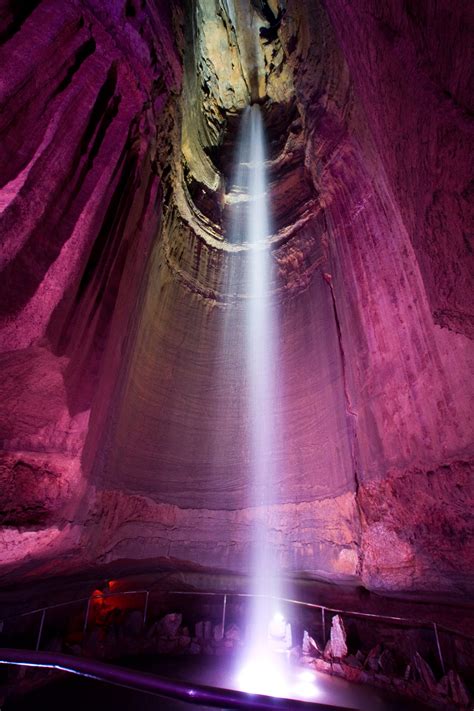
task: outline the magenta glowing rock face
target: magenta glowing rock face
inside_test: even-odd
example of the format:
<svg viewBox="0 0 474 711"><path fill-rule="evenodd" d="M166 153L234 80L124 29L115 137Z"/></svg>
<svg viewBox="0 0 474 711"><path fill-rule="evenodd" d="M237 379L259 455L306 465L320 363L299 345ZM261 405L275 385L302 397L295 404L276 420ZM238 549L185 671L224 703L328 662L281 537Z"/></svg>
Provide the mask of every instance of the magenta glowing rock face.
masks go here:
<svg viewBox="0 0 474 711"><path fill-rule="evenodd" d="M49 572L55 560L64 570L128 559L166 560L175 566L247 572L257 510L248 503L250 472L246 442L245 363L232 346L244 338L244 313L225 286L230 271L245 273L245 252L225 238L226 180L246 84L234 71L247 52L238 42L230 59L220 42L226 31L220 14L211 35L195 34L181 8L159 0L150 3L39 0L1 20L0 219L0 462L2 575ZM269 454L278 465L269 534L283 572L356 580L373 589L472 592L474 560L469 542L474 534L472 477L473 267L469 238L470 162L468 9L443 2L423 9L369 0L357 8L336 0L330 3L303 2L281 19L260 47L271 59L251 90L271 97L261 105L269 136L269 191L278 230L271 241L272 288L279 297L279 361L282 437ZM221 347L225 322L232 336L227 354Z"/></svg>

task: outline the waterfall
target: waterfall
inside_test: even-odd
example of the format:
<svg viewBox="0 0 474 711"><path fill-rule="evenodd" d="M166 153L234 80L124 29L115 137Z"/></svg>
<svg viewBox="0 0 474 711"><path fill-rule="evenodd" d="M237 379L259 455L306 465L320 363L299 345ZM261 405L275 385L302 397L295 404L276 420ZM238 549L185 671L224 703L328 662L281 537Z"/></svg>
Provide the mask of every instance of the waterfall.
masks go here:
<svg viewBox="0 0 474 711"><path fill-rule="evenodd" d="M280 597L278 568L271 528L271 513L278 477L276 453L279 445L277 414L278 410L278 376L276 369L278 358L278 325L275 300L272 291L274 282L272 256L268 239L271 233L271 224L266 165L264 127L260 108L256 105L246 109L243 115L239 139L237 164L234 182L235 196L234 215L231 231L232 241L241 243L246 251L246 263L244 291L245 363L247 390L248 437L246 442L250 476L247 505L253 512L254 520L251 545L252 593L246 648L241 683L248 690L274 692L279 674L275 669L282 661L282 655L273 655L269 647L269 630L272 625L285 625L275 598Z"/></svg>
<svg viewBox="0 0 474 711"><path fill-rule="evenodd" d="M270 539L270 507L273 502L276 475L274 454L277 443L277 381L276 372L278 333L275 310L271 292L272 280L272 258L267 239L270 231L269 205L265 164L264 133L262 117L258 106L254 106L249 110L248 133L248 204L246 224L246 239L248 243L247 278L248 297L246 303L246 334L249 422L249 457L251 464L250 504L258 508L258 515L254 534L252 557L253 592L256 596L251 622L254 632L260 640L265 636L271 604L260 596L275 597L279 594L277 563Z"/></svg>

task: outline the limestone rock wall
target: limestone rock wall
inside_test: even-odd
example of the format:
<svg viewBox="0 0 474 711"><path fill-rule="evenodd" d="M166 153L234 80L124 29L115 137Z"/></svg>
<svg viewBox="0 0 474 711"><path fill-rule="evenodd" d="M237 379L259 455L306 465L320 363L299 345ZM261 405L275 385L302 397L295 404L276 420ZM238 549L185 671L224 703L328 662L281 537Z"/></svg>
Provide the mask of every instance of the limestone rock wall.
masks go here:
<svg viewBox="0 0 474 711"><path fill-rule="evenodd" d="M53 560L67 552L71 559L85 560L81 507L87 511L93 499L86 482L87 464L83 449L89 434L92 452L101 426L101 405L115 376L111 374L113 354L119 350L140 283L135 272L142 273L148 245L159 223L161 193L159 172L154 166L160 118L172 94L179 89L181 66L174 43L171 17L165 3L146 8L135 2L62 2L46 0L2 11L0 155L0 343L1 463L0 486L2 493L1 559L3 572ZM119 296L121 283L128 283L129 299L124 309ZM119 310L121 322L111 343L110 326ZM95 404L93 431L89 430L90 414Z"/></svg>
<svg viewBox="0 0 474 711"><path fill-rule="evenodd" d="M461 6L455 21L444 5L431 6L424 16L413 15L396 2L358 12L348 3L327 3L327 13L316 16L313 31L325 36L315 62L333 71L334 95L315 86L307 160L326 208L330 264L328 280L333 291L344 357L347 398L355 431L355 464L362 529L360 560L362 580L370 587L407 589L419 587L469 589L472 584L472 504L473 402L471 382L473 350L470 338L472 254L464 233L469 222L466 186L468 169L464 159L472 150L472 137L462 105L466 98L463 56L469 51L463 28L469 21ZM433 53L439 33L454 49L446 55ZM443 82L448 75L460 98L447 97ZM432 204L442 204L443 219L433 219ZM310 93L305 71L298 82L302 92ZM381 553L385 548L392 552L388 559ZM324 28L330 20L334 34Z"/></svg>
<svg viewBox="0 0 474 711"><path fill-rule="evenodd" d="M250 97L261 101L269 138L269 187L274 213L274 234L269 240L280 319L281 442L270 455L279 473L270 525L283 572L339 578L350 576L375 589L469 591L474 585L472 462L472 251L469 241L469 158L473 132L468 119L468 66L470 11L466 4L428 3L414 9L401 2L289 2L284 6L221 2L172 4L160 1L41 0L4 15L0 59L4 72L0 134L0 277L0 404L3 571L49 573L60 554L62 570L134 557L217 570L247 571L256 508L249 501L244 365L239 354L244 322L241 293L229 294L229 275L245 274L246 249L228 240L229 184L241 110Z"/></svg>
<svg viewBox="0 0 474 711"><path fill-rule="evenodd" d="M175 162L169 180L171 187L160 232L152 251L141 305L126 367L122 369L100 463L94 462L90 481L113 502L119 490L121 519L116 516L106 558L163 555L163 551L187 564L212 565L212 549L220 551L219 567L234 570L248 570L250 539L258 509L248 494L252 491L245 354L245 277L248 249L230 243L223 212L213 211L204 215L195 193L188 190L190 172L205 192L215 189L214 201L226 198L229 187L219 169L219 144L211 156L203 150L219 127L215 117L227 109L228 68L225 59L218 63L213 44L210 56L187 62L183 94L182 130L174 136ZM276 366L281 397L274 405L282 436L268 456L276 473L271 514L275 528L274 539L284 571L311 571L338 577L356 575L359 563L358 554L359 522L355 506L352 425L347 415L342 362L333 297L324 280L323 269L329 259L324 215L315 202L310 176L300 169L304 166L304 130L292 111L286 122L271 111L268 118L270 139L276 132L271 123L275 120L289 137L270 148L270 188L275 195L284 182L305 198L295 215L283 189L276 208L282 210L277 224L284 225L269 243L275 266L272 288L278 295L279 351ZM133 510L144 496L147 500L147 524L138 540L139 521L126 515L127 505ZM204 61L210 98L198 104L204 88L192 90ZM159 512L167 510L180 522L171 528L161 521ZM334 511L341 511L341 529L324 530L327 522L335 520ZM100 542L103 536L100 518L96 518L98 530L92 537ZM236 139L222 149L236 155ZM301 163L291 160L292 150L298 151ZM214 18L224 34L223 18ZM193 521L193 536L189 534L188 518ZM213 112L206 112L207 100L212 102ZM351 522L352 532L342 523L343 519ZM196 43L205 54L208 45ZM207 155L207 168L203 169L203 155Z"/></svg>
<svg viewBox="0 0 474 711"><path fill-rule="evenodd" d="M471 43L470 38L474 21L473 7L468 3L432 2L411 7L395 0L383 3L369 1L357 6L343 0L326 5L359 98L364 108L377 155L415 252L426 295L435 323L472 337L474 305L472 285L473 261L472 238L472 188L470 158L473 146L472 121L472 74L470 70Z"/></svg>

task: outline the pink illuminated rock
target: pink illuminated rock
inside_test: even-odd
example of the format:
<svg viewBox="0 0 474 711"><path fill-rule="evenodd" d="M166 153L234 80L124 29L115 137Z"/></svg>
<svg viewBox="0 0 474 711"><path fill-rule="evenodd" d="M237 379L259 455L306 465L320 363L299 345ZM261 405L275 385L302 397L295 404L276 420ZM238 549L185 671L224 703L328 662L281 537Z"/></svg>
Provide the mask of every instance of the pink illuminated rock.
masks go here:
<svg viewBox="0 0 474 711"><path fill-rule="evenodd" d="M251 29L237 31L223 2L202 27L185 15L180 3L40 0L17 10L11 5L1 20L0 215L0 488L2 576L38 570L45 573L140 559L167 561L169 566L247 574L258 507L251 499L245 371L242 344L245 340L244 290L228 294L229 274L245 277L246 245L228 242L229 191L240 113L249 96L260 97L268 130L270 187L275 233L269 242L274 268L271 288L278 305L281 342L277 360L279 397L274 408L282 433L267 459L278 474L268 517L271 538L283 573L355 581L377 590L472 594L474 587L472 458L473 454L473 325L472 250L468 241L472 130L469 124L470 11L466 4L378 2L299 1L256 49L255 66L247 67L249 39L270 33L257 12Z"/></svg>
<svg viewBox="0 0 474 711"><path fill-rule="evenodd" d="M324 656L327 658L341 659L347 656L348 653L346 632L342 618L338 615L333 615L332 620L330 633L330 637L324 651Z"/></svg>

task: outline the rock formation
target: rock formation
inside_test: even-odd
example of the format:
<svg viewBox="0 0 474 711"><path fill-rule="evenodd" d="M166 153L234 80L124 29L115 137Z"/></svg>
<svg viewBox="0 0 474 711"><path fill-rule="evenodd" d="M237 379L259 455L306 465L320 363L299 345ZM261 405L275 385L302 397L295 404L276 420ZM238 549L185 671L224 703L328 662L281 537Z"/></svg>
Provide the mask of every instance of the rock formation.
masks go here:
<svg viewBox="0 0 474 711"><path fill-rule="evenodd" d="M167 560L176 566L247 572L256 509L248 499L244 371L237 347L243 336L242 293L227 293L228 273L244 274L246 247L229 239L230 186L240 115L249 102L260 102L268 131L273 231L267 242L275 264L274 293L278 301L282 341L277 365L282 395L279 417L285 426L280 448L270 455L281 473L270 518L272 534L284 572L337 579L350 577L373 589L473 592L474 581L472 452L473 292L469 221L472 132L469 116L469 32L473 15L467 3L430 3L414 8L396 0L269 2L129 0L35 0L18 9L11 5L1 20L0 219L1 466L0 477L2 575L67 571L120 559ZM235 347L222 352L223 329L231 333Z"/></svg>

